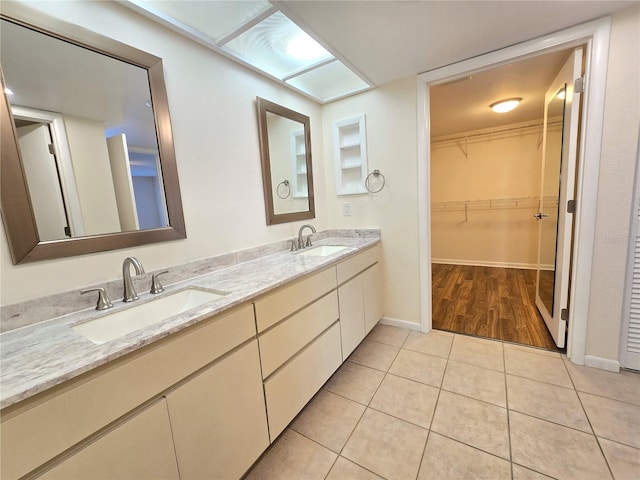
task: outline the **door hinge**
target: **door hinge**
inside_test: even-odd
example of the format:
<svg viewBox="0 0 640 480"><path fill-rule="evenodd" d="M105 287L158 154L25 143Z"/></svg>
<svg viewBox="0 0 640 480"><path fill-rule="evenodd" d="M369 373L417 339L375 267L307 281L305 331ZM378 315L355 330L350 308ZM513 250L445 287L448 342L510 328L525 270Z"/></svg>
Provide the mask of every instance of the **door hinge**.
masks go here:
<svg viewBox="0 0 640 480"><path fill-rule="evenodd" d="M51 155L55 155L55 149L53 144L48 144L48 150Z"/></svg>
<svg viewBox="0 0 640 480"><path fill-rule="evenodd" d="M560 318L565 321L568 321L569 317L569 312L568 308L563 308L562 310L561 308Z"/></svg>
<svg viewBox="0 0 640 480"><path fill-rule="evenodd" d="M576 201L574 200L569 200L567 203L567 213L572 214L574 214L576 210Z"/></svg>
<svg viewBox="0 0 640 480"><path fill-rule="evenodd" d="M574 83L574 93L582 93L584 92L586 80L584 75L575 80Z"/></svg>
<svg viewBox="0 0 640 480"><path fill-rule="evenodd" d="M71 237L71 231L69 226L65 226L64 228L64 232L66 237Z"/></svg>

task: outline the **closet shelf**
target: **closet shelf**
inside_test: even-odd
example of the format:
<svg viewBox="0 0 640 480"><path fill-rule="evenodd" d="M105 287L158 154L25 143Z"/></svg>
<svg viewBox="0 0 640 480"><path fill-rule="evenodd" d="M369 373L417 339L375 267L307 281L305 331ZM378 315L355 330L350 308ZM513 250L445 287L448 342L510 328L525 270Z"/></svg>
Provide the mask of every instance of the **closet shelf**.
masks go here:
<svg viewBox="0 0 640 480"><path fill-rule="evenodd" d="M431 207L432 212L458 211L502 209L525 208L533 209L538 208L540 201L540 197L512 197L510 198L499 198L479 200L466 200L438 202L432 202ZM555 196L545 196L542 203L544 208L556 208L558 204L558 198Z"/></svg>

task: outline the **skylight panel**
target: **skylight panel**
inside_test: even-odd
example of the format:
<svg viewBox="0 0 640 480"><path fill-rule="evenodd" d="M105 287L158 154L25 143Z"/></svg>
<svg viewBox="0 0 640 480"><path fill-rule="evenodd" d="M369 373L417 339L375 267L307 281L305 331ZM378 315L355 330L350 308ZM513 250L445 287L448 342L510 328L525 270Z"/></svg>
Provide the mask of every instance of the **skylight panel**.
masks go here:
<svg viewBox="0 0 640 480"><path fill-rule="evenodd" d="M282 13L278 11L222 46L223 49L243 60L279 79L284 79L292 74L333 58L331 54Z"/></svg>

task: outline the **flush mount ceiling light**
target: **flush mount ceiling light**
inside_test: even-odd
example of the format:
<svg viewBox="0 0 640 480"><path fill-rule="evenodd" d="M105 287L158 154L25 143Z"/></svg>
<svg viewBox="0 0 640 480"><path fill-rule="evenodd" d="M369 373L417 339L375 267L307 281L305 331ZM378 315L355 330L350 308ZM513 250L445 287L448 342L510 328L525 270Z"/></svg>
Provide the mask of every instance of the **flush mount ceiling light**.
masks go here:
<svg viewBox="0 0 640 480"><path fill-rule="evenodd" d="M499 113L505 113L510 111L516 108L522 99L523 98L508 98L510 99L501 100L490 105L490 107L494 112Z"/></svg>
<svg viewBox="0 0 640 480"><path fill-rule="evenodd" d="M564 100L565 98L566 93L566 89L564 88L563 88L557 93L556 97L561 100Z"/></svg>
<svg viewBox="0 0 640 480"><path fill-rule="evenodd" d="M14 93L10 88L6 87L5 86L4 93L9 96L10 96L14 94Z"/></svg>

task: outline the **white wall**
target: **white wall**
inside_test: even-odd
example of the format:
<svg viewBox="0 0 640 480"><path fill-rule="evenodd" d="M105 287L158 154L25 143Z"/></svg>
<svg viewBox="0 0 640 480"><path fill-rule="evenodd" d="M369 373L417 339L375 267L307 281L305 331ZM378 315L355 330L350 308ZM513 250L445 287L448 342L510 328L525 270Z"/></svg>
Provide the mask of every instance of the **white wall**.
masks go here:
<svg viewBox="0 0 640 480"><path fill-rule="evenodd" d="M622 314L625 277L633 196L633 183L636 164L640 117L640 6L636 5L613 15L612 20L602 150L598 191L597 223L595 236L592 281L589 309L587 343L587 355L617 360L619 356L619 336Z"/></svg>
<svg viewBox="0 0 640 480"><path fill-rule="evenodd" d="M261 96L311 117L311 140L313 151L316 200L316 218L311 222L320 230L328 228L324 182L321 106L222 57L113 2L29 2L29 6L39 8L68 22L76 23L162 58L168 95L188 239L154 245L15 266L11 262L5 235L0 235L1 289L0 305L120 278L122 260L129 255L136 255L149 271L295 236L302 222L266 226L262 185L255 96Z"/></svg>
<svg viewBox="0 0 640 480"><path fill-rule="evenodd" d="M383 308L384 316L420 324L418 251L417 192L416 79L411 77L326 105L323 113L326 178L335 179L334 164L332 157L332 122L362 113L366 114L368 163L369 172L378 168L386 179L386 185L380 193L336 196L335 180L327 182L326 193L328 214L331 225L337 228L359 228L372 227L381 228L382 234ZM351 203L351 216L343 216L342 210L345 203Z"/></svg>

